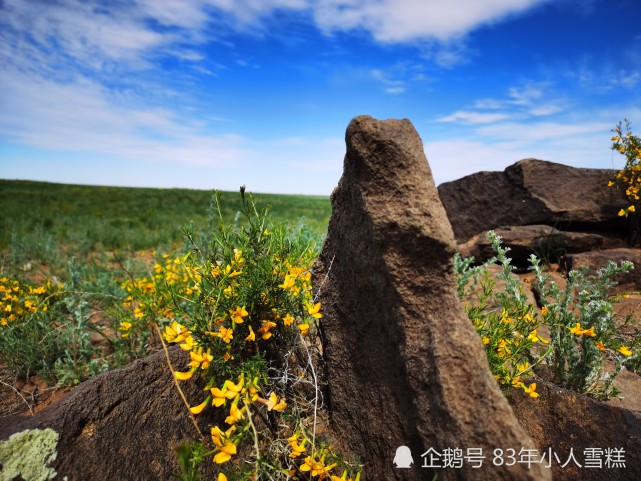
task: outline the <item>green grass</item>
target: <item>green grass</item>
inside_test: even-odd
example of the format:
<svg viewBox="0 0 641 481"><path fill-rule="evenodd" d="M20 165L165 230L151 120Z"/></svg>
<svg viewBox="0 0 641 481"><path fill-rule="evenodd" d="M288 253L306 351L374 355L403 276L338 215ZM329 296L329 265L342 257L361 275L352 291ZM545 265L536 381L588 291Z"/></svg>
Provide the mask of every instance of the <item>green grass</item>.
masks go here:
<svg viewBox="0 0 641 481"><path fill-rule="evenodd" d="M83 259L92 253L118 250L137 251L148 249L166 249L184 239L183 226L189 226L198 236L210 232L209 215L212 192L199 190L82 186L29 181L0 180L0 250L9 254L10 263L16 265L34 260L47 264L55 264L66 258L73 256ZM270 205L272 219L292 226L303 225L315 234L321 236L325 234L331 209L328 197L294 195L254 194L258 206ZM227 223L233 222L240 207L240 197L237 192L221 192L222 213Z"/></svg>

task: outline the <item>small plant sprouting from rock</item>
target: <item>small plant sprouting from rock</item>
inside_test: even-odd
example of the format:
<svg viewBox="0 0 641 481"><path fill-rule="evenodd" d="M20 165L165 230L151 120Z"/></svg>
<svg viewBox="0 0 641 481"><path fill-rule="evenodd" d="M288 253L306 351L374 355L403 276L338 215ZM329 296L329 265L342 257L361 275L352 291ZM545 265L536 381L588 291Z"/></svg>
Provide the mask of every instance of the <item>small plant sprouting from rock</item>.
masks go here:
<svg viewBox="0 0 641 481"><path fill-rule="evenodd" d="M618 265L612 262L594 275L589 275L586 269L569 272L566 289L560 289L543 270L539 259L535 255L530 256L531 268L535 275L534 285L539 292L541 309L528 302L520 287L507 254L509 248L502 248L500 238L491 230L487 236L497 254L482 265L473 267L473 259L455 255L454 263L458 280L459 294L462 299L469 299L474 291L478 292L471 302L466 303L465 308L484 345L492 372L499 383L508 390L513 387L522 389L533 397L537 397L535 382L528 385L522 380L532 373L535 366L544 364L550 366L557 384L598 399L607 399L618 394L613 382L626 362L631 362L639 356L627 345L621 342L612 307L617 298L610 298L609 291L616 283L612 280L615 275L629 271L633 266L627 261ZM505 289L498 291L494 289L495 281L490 277L487 267L498 262L503 269L496 277L505 282ZM540 336L543 329L549 332L549 342Z"/></svg>
<svg viewBox="0 0 641 481"><path fill-rule="evenodd" d="M235 228L226 225L220 212L218 195L213 199L218 221L211 239L203 245L192 244L191 253L177 257L166 256L154 266L152 277L127 280L123 286L129 294L124 304L130 316L120 322L121 337L133 342L152 325L159 326L164 342L179 344L189 359L188 369L173 372L177 381L190 383L198 378L204 386L201 399L195 400L188 409L193 417L210 408L226 415L225 421L213 426L207 436L201 435L202 444L181 447L182 479L198 480L197 469L201 461L210 460L221 466L219 481L230 479L360 479L361 466L345 461L326 436L317 433L321 403L321 388L316 365L318 358L315 322L322 316L320 303L316 302L311 288L311 269L317 248L303 237L291 239L282 227L271 225L266 210L259 212L250 196L241 190L244 226Z"/></svg>

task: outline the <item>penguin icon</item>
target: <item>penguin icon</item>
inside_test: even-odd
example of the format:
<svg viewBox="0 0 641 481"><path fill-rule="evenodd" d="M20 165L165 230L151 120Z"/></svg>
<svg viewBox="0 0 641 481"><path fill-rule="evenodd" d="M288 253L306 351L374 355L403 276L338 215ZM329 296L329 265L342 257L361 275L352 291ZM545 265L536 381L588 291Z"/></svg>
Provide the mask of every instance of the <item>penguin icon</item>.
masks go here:
<svg viewBox="0 0 641 481"><path fill-rule="evenodd" d="M396 453L393 462L396 466L396 468L410 468L414 462L412 456L410 448L406 446L399 446L396 451Z"/></svg>

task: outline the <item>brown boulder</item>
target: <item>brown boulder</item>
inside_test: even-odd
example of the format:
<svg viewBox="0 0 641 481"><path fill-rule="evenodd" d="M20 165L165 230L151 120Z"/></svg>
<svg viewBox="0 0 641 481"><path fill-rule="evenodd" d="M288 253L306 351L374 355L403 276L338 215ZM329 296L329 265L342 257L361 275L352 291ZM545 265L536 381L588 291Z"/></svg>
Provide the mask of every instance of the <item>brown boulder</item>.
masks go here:
<svg viewBox="0 0 641 481"><path fill-rule="evenodd" d="M594 233L587 233L567 231L561 231L547 225L528 225L524 226L517 226L501 227L493 230L502 238L502 246L511 248L508 255L512 260L514 265L520 267L529 267L529 257L533 254L545 261L556 262L565 254L583 252L608 248L623 247L627 245L623 239L609 237ZM473 256L477 262L483 262L495 255L491 245L487 238L487 231L476 235L466 242L458 246L459 253L465 257Z"/></svg>
<svg viewBox="0 0 641 481"><path fill-rule="evenodd" d="M537 380L537 390L541 395L535 401L522 392L514 392L509 398L516 417L535 442L539 455L545 453L544 466L551 460L552 478L556 481L627 481L641 479L641 412L634 410L617 407L591 399L542 380ZM625 467L614 467L611 461L622 457L625 462ZM610 461L606 461L607 457L606 452L610 454Z"/></svg>
<svg viewBox="0 0 641 481"><path fill-rule="evenodd" d="M625 232L626 220L617 216L619 210L627 205L620 192L606 185L614 174L614 170L577 168L535 159L524 159L510 166L502 172L481 172L439 185L438 191L458 242L465 242L476 234L503 226L544 224L557 227L563 230Z"/></svg>
<svg viewBox="0 0 641 481"><path fill-rule="evenodd" d="M600 251L578 253L565 256L564 261L564 265L566 272L573 270L578 270L586 266L589 267L588 271L592 274L606 266L609 261L615 262L619 264L623 261L629 261L633 263L635 267L629 273L616 275L614 279L618 284L633 284L634 289L641 289L641 249L629 248L617 248Z"/></svg>
<svg viewBox="0 0 641 481"><path fill-rule="evenodd" d="M111 371L82 383L56 403L34 416L12 416L4 418L0 424L0 440L7 440L12 434L35 429L53 429L58 435L55 460L50 465L57 473L56 479L72 481L95 480L147 481L153 479L171 479L179 469L175 448L184 440L196 441L200 438L176 389L163 352L159 352L118 370ZM181 384L187 397L194 405L201 402L202 392L193 381ZM170 349L174 368L184 370L189 360L185 352L176 346ZM201 432L207 433L207 424L215 422L204 411L199 420ZM212 463L208 463L211 479L214 475Z"/></svg>
<svg viewBox="0 0 641 481"><path fill-rule="evenodd" d="M344 173L332 195L332 212L328 234L316 270L315 283L324 312L321 327L328 384L328 400L333 430L344 446L363 458L367 479L425 480L437 474L439 480L549 480L549 473L538 466L493 467L491 453L497 448L533 446L531 441L518 424L490 372L482 345L458 300L452 262L455 247L453 234L437 194L418 134L408 120L379 121L363 115L352 120L346 132L347 151L344 163ZM464 456L472 449L481 449L485 458L478 470L465 458L460 468L425 468L432 455L450 450L461 449ZM399 446L407 446L398 452L411 452L414 464L410 469L394 468L395 454ZM443 462L435 458L433 467Z"/></svg>

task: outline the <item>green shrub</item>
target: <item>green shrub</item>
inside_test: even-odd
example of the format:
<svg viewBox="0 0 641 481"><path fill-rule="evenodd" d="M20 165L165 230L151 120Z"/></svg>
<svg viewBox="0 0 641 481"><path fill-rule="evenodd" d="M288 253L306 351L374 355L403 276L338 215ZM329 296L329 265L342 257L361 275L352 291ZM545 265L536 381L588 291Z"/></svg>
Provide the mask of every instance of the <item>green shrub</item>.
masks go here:
<svg viewBox="0 0 641 481"><path fill-rule="evenodd" d="M635 362L639 356L621 341L612 305L618 300L609 295L610 290L616 283L612 280L615 275L629 271L633 266L630 262L610 263L594 275L588 275L587 269L569 272L566 288L560 289L543 270L539 259L534 255L530 256L531 269L535 275L534 287L538 290L542 309L528 302L515 276L507 253L510 249L501 247L500 238L492 230L487 235L497 255L482 265L474 267L472 258L463 259L457 254L454 259L459 294L462 299L469 299L474 292L478 292L471 302L466 302L465 309L481 338L494 376L504 388L520 388L537 398L535 382L526 387L523 378L532 373L535 366L545 364L551 367L555 382L562 386L598 399L607 399L617 394L613 382L625 364ZM502 268L496 278L505 282L505 289L495 290L495 281L489 275L488 266L498 262ZM540 336L542 325L551 333L549 343Z"/></svg>

